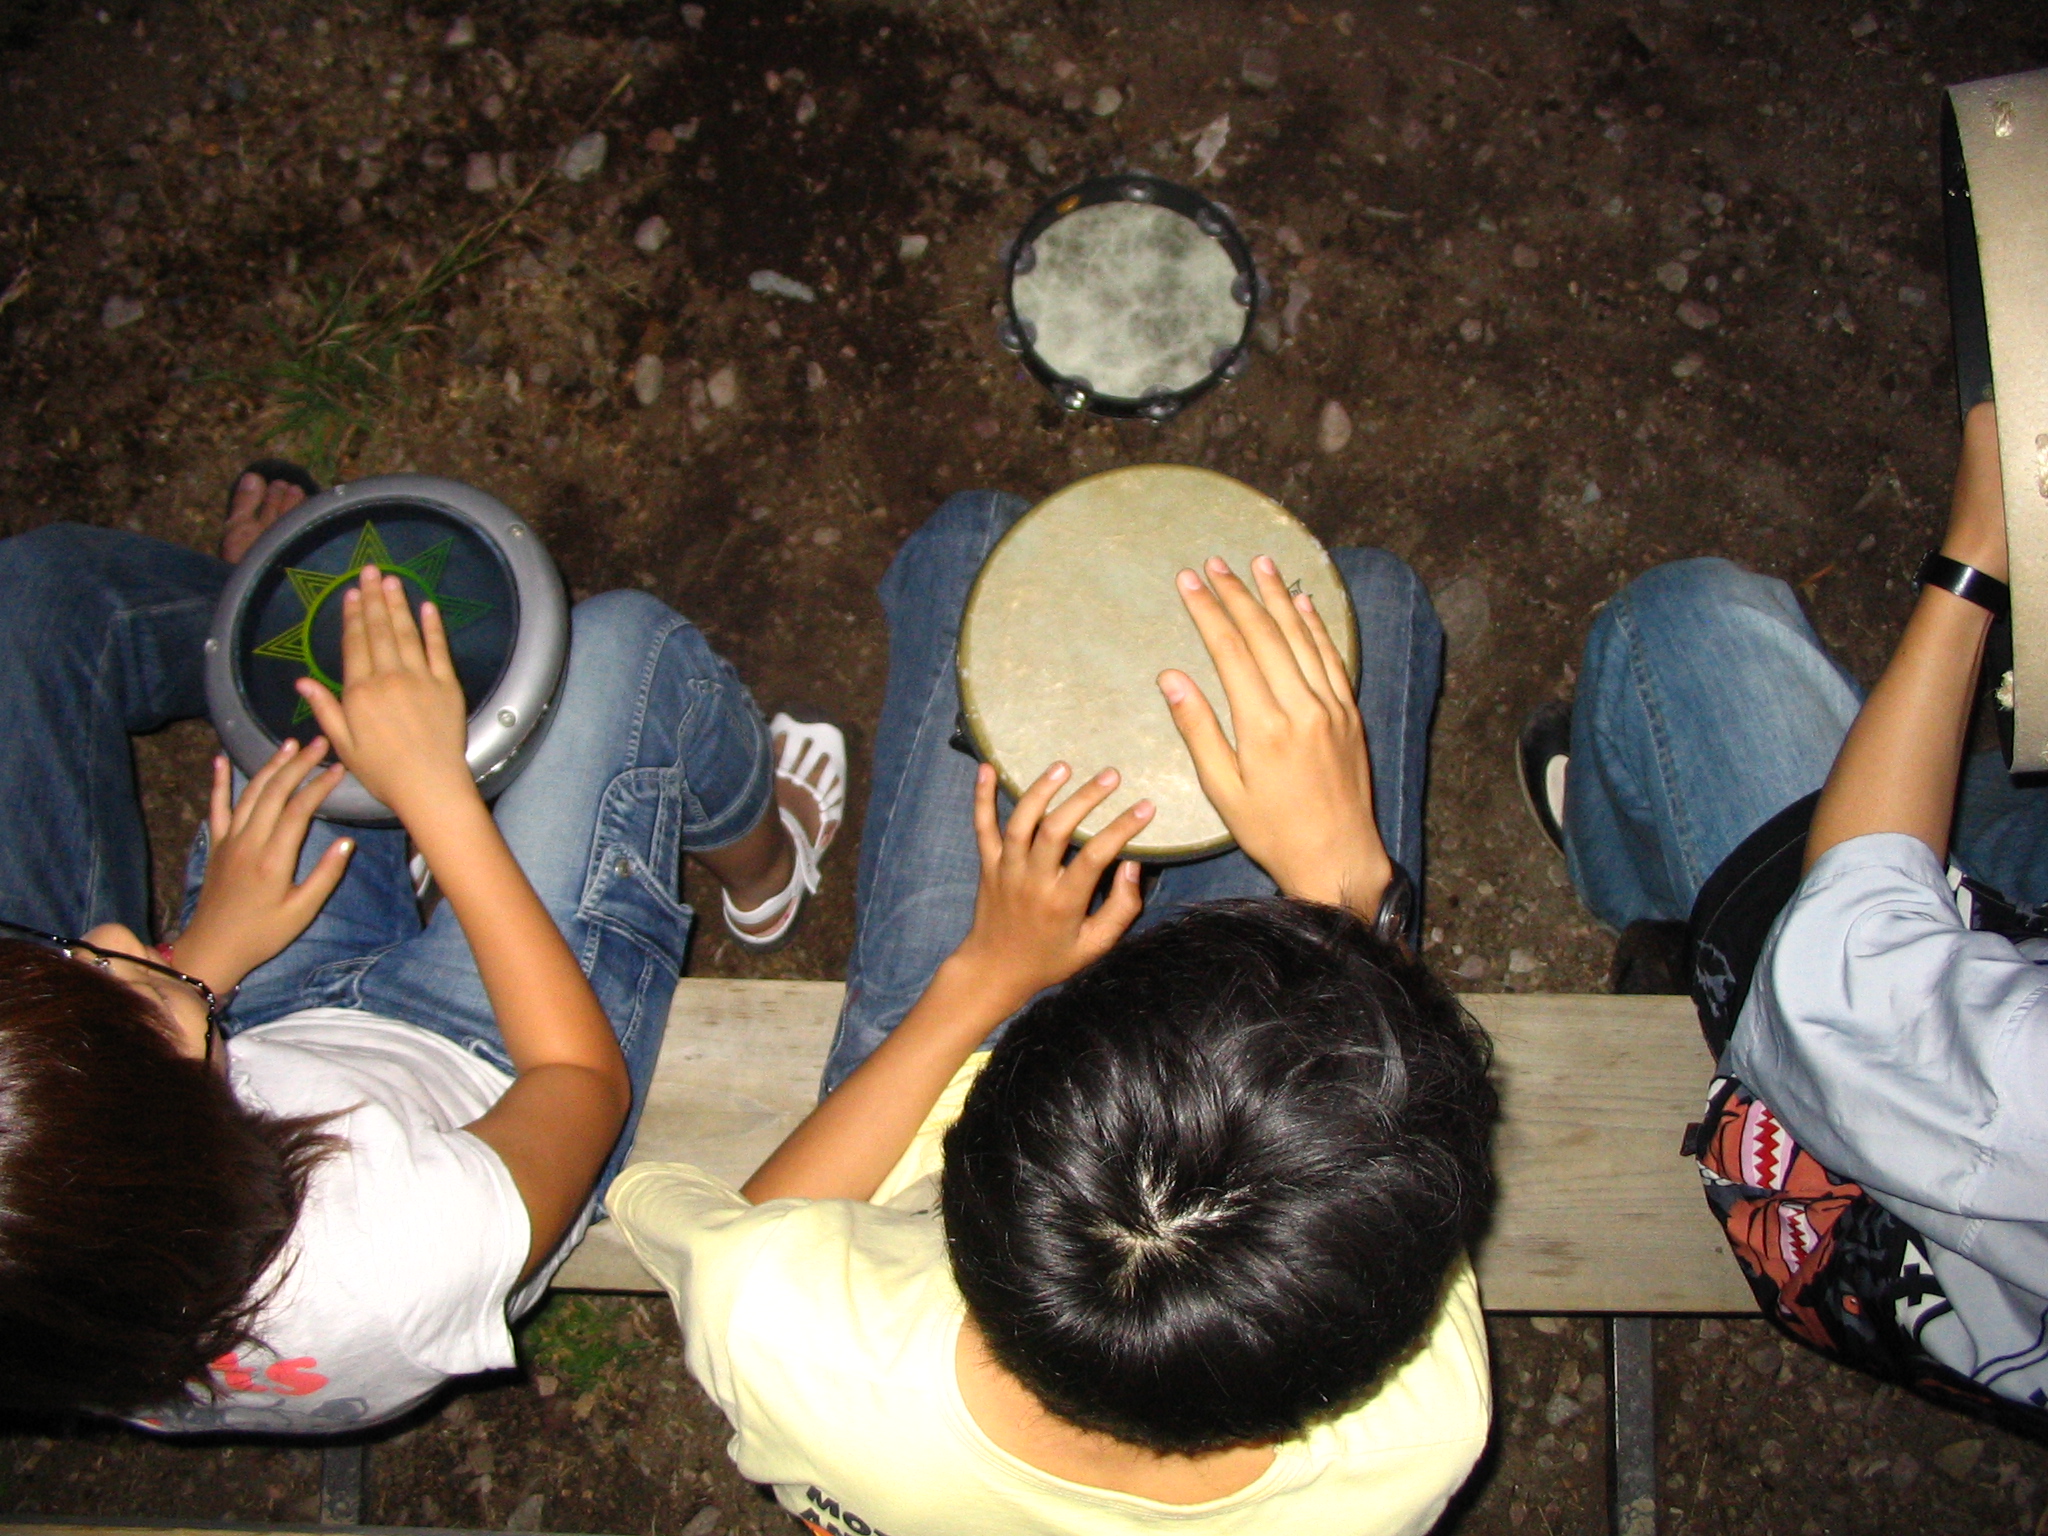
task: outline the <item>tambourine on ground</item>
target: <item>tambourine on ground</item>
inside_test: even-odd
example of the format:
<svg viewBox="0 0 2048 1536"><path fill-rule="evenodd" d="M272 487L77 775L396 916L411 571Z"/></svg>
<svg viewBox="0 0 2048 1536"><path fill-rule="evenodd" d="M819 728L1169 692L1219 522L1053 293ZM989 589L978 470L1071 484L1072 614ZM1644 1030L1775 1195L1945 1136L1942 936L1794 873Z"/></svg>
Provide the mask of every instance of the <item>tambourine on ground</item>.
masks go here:
<svg viewBox="0 0 2048 1536"><path fill-rule="evenodd" d="M208 711L233 764L250 775L289 737L305 743L318 733L317 723L295 683L306 676L338 692L343 682L340 644L342 597L368 564L401 579L414 612L429 599L440 609L468 712L466 759L487 799L510 785L544 735L566 662L569 634L567 602L559 574L534 531L499 501L461 482L422 475L391 475L335 486L301 505L268 529L236 567L221 597L206 648ZM330 795L319 813L324 819L365 826L397 825L390 811L350 774Z"/></svg>
<svg viewBox="0 0 2048 1536"><path fill-rule="evenodd" d="M1982 670L2013 778L2039 783L2048 772L2048 69L1952 86L1945 97L1943 119L1943 201L1947 237L1949 290L1960 411L1995 397L2010 566L2011 618L1994 623Z"/></svg>
<svg viewBox="0 0 2048 1536"><path fill-rule="evenodd" d="M1114 766L1123 776L1118 789L1082 823L1078 837L1091 836L1137 799L1151 798L1157 814L1126 849L1128 856L1154 862L1180 862L1227 850L1233 840L1205 794L1155 679L1163 669L1176 667L1198 683L1230 733L1230 709L1213 663L1177 592L1176 575L1218 555L1246 576L1256 555L1270 555L1293 590L1310 593L1354 682L1359 644L1349 594L1333 561L1311 532L1277 502L1221 473L1180 465L1144 465L1099 473L1057 491L1021 518L989 554L968 597L957 650L963 725L977 755L993 765L1013 798L1056 759L1081 776Z"/></svg>
<svg viewBox="0 0 2048 1536"><path fill-rule="evenodd" d="M1164 422L1218 384L1243 374L1261 290L1249 247L1224 208L1192 189L1138 171L1089 179L1039 207L1008 250L1004 272L1007 312L997 337L1068 411Z"/></svg>

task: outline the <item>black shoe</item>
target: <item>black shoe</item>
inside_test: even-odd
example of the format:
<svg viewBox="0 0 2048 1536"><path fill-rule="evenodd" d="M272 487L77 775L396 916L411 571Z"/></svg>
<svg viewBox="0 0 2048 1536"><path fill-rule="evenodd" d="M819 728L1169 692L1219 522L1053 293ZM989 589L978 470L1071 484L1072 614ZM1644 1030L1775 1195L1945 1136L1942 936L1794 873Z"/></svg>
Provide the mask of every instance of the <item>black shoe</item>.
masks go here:
<svg viewBox="0 0 2048 1536"><path fill-rule="evenodd" d="M1645 919L1630 923L1620 934L1610 967L1609 992L1618 995L1684 995L1690 993L1690 930L1686 923Z"/></svg>
<svg viewBox="0 0 2048 1536"><path fill-rule="evenodd" d="M1541 706L1527 718L1519 737L1517 755L1518 782L1533 817L1551 844L1561 852L1565 849L1562 822L1564 811L1565 777L1570 749L1572 706L1569 701L1553 701Z"/></svg>

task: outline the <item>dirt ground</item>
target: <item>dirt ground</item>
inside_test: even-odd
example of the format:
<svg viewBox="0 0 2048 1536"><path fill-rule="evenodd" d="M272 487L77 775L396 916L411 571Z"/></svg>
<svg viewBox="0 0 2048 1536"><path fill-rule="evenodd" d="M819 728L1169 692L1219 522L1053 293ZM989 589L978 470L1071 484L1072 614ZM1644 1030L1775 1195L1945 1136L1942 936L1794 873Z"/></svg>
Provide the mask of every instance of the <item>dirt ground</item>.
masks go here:
<svg viewBox="0 0 2048 1536"><path fill-rule="evenodd" d="M1624 581L1661 560L1720 553L1795 583L1826 643L1868 681L1900 628L1914 566L1939 525L1955 438L1936 184L1937 84L2048 65L2048 15L2035 0L1610 0L1374 5L1336 0L911 0L497 5L0 1L0 533L70 518L211 548L227 480L286 419L276 377L349 292L402 313L397 386L333 447L343 477L414 468L480 484L534 520L577 594L642 586L694 617L771 707L830 707L864 760L887 657L874 586L898 544L948 491L989 485L1036 498L1087 472L1155 459L1211 465L1282 499L1328 542L1382 545L1409 559L1435 593L1451 642L1431 761L1429 953L1467 989L1599 990L1611 950L1520 805L1509 758L1521 717L1570 688L1588 619ZM454 1397L377 1449L368 1517L380 1523L621 1532L792 1531L728 1466L721 1422L682 1371L673 1318L651 1300L568 1297L526 1329L527 1368ZM1666 1529L1786 1533L2048 1531L2048 1452L1821 1364L1749 1321L1658 1324ZM1273 291L1250 374L1164 428L1064 417L993 341L998 253L1041 200L1083 175L1131 165L1190 180L1196 137L1227 112L1228 143L1200 184L1235 210ZM1593 1320L1495 1318L1496 1446L1446 1528L1559 1535L1605 1528L1601 1345ZM0 1511L301 1522L314 1515L318 1454L294 1447L157 1445L105 1427L16 1423L0 1436ZM838 977L851 939L852 835L798 944L763 961L700 929L697 974ZM143 742L138 757L167 904L212 733L187 723ZM483 263L443 287L435 263L505 213ZM573 183L552 169L565 145L605 133L602 168ZM762 270L808 285L809 301L754 290ZM287 430L272 449L312 456L321 440Z"/></svg>

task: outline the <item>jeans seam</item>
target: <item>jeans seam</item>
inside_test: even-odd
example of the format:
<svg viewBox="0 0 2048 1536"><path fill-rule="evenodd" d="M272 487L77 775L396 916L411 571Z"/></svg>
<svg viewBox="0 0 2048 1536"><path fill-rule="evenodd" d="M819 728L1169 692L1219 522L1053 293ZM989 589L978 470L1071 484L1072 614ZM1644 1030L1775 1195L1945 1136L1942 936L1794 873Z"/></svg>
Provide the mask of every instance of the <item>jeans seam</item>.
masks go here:
<svg viewBox="0 0 2048 1536"><path fill-rule="evenodd" d="M1670 731L1652 685L1652 673L1634 619L1633 605L1625 592L1615 605L1617 626L1626 636L1630 679L1647 722L1665 810L1672 828L1672 842L1679 854L1687 882L1696 888L1704 878L1697 869L1697 830L1692 824L1688 805L1677 791L1678 777Z"/></svg>

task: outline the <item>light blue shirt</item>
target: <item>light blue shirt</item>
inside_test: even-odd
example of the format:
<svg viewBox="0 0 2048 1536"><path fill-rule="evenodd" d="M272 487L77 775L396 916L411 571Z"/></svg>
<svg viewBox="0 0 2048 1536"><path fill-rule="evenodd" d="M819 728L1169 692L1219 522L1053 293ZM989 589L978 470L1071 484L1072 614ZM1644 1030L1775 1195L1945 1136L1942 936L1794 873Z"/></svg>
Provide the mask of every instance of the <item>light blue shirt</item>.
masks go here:
<svg viewBox="0 0 2048 1536"><path fill-rule="evenodd" d="M1925 1239L1921 1248L1950 1305L1902 1302L1898 1317L1934 1358L2009 1398L2048 1406L2048 940L2013 941L1966 926L1941 863L1926 845L1907 835L1882 832L1841 843L1818 860L1771 932L1723 1065L1761 1098L1807 1150L1836 1175L1853 1180Z"/></svg>

